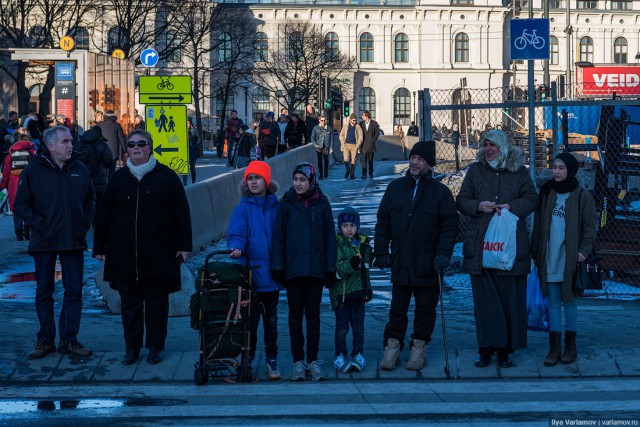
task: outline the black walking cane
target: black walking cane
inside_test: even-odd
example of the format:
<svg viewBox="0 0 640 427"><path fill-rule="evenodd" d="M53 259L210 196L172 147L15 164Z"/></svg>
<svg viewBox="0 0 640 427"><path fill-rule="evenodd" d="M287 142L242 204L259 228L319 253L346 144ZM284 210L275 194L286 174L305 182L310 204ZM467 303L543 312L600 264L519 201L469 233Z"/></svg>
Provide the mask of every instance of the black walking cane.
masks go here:
<svg viewBox="0 0 640 427"><path fill-rule="evenodd" d="M441 270L437 272L438 277L439 289L440 290L439 295L440 304L441 318L443 337L444 348L445 360L445 365L444 370L447 379L451 379L448 357L447 342L446 334L445 319L443 300L442 272Z"/></svg>

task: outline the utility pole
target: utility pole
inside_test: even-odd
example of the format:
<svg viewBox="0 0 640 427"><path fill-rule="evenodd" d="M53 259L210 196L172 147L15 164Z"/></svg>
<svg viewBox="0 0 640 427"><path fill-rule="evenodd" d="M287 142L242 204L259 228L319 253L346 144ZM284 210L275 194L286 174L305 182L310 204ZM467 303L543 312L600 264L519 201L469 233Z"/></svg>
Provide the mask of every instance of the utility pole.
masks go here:
<svg viewBox="0 0 640 427"><path fill-rule="evenodd" d="M543 82L546 88L550 88L550 71L549 67L550 61L548 58L547 60L543 60ZM550 5L549 4L550 0L543 0L543 18L549 19L549 9ZM565 0L568 1L570 0Z"/></svg>
<svg viewBox="0 0 640 427"><path fill-rule="evenodd" d="M566 0L566 27L564 31L566 35L566 82L565 97L571 100L572 96L571 93L573 86L571 68L572 51L571 36L573 31L570 22L570 0Z"/></svg>

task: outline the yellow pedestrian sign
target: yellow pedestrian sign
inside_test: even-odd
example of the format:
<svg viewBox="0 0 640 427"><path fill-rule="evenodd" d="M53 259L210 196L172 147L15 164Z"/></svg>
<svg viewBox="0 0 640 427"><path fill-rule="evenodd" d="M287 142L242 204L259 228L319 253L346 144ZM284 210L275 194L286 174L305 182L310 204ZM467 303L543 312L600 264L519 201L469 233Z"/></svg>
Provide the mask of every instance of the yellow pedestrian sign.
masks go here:
<svg viewBox="0 0 640 427"><path fill-rule="evenodd" d="M73 50L75 43L73 38L69 36L65 36L60 39L60 48L65 51L69 52L69 51Z"/></svg>
<svg viewBox="0 0 640 427"><path fill-rule="evenodd" d="M114 49L111 56L114 58L121 59L125 59L125 52L121 49Z"/></svg>
<svg viewBox="0 0 640 427"><path fill-rule="evenodd" d="M191 81L191 76L139 76L139 99L141 104L156 104L160 103L167 104L188 104L192 103Z"/></svg>
<svg viewBox="0 0 640 427"><path fill-rule="evenodd" d="M147 105L145 109L146 125L146 130L152 135L153 141L153 153L156 160L174 170L177 174L184 175L189 173L188 148L187 109L185 105Z"/></svg>

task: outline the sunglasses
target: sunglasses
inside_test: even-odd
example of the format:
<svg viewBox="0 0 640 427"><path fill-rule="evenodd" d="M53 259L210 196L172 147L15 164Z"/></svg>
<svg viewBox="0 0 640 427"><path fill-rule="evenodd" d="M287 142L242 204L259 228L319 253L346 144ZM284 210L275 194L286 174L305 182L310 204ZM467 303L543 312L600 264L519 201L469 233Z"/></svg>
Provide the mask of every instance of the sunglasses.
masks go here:
<svg viewBox="0 0 640 427"><path fill-rule="evenodd" d="M325 122L325 120L323 119L318 120L321 122Z"/></svg>
<svg viewBox="0 0 640 427"><path fill-rule="evenodd" d="M139 140L135 141L130 141L127 143L127 147L129 148L140 147L144 147L148 145L148 142L143 140Z"/></svg>

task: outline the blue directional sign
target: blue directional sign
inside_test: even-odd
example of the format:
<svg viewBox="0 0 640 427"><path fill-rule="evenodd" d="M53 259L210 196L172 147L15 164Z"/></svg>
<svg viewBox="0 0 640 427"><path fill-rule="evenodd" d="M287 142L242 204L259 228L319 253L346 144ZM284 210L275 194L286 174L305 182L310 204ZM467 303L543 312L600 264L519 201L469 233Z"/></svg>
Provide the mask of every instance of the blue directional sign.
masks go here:
<svg viewBox="0 0 640 427"><path fill-rule="evenodd" d="M515 19L510 21L510 36L511 40L510 47L510 59L515 60L549 59L550 55L550 48L549 44L550 36L550 28L549 19Z"/></svg>
<svg viewBox="0 0 640 427"><path fill-rule="evenodd" d="M140 59L143 66L149 67L153 67L158 63L159 57L159 56L156 50L151 48L146 48L148 49L143 50L141 54L140 55Z"/></svg>

